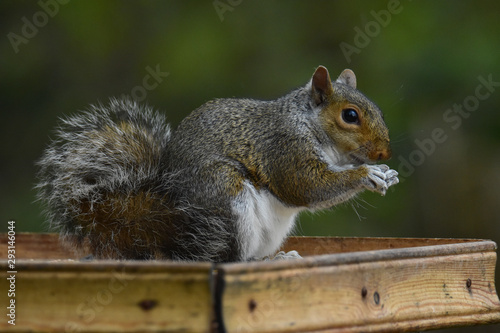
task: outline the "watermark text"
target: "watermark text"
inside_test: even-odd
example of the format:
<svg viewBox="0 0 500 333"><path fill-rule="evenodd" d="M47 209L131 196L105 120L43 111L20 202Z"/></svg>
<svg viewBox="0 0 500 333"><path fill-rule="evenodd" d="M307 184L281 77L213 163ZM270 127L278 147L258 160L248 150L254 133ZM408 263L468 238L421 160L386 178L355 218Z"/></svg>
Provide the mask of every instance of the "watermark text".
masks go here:
<svg viewBox="0 0 500 333"><path fill-rule="evenodd" d="M68 4L69 0L41 0L37 2L41 10L36 12L32 15L31 19L25 16L21 17L22 26L19 32L17 33L11 31L6 35L16 55L20 50L20 46L23 44L28 44L30 40L36 37L39 32L39 29L44 27L48 24L49 20L57 15L60 9L60 5Z"/></svg>
<svg viewBox="0 0 500 333"><path fill-rule="evenodd" d="M7 308L7 312L8 324L15 326L16 322L16 276L17 272L15 258L16 260L16 242L15 221L8 221L7 246L7 262L8 268L7 275L7 279L9 287L7 294L9 300Z"/></svg>

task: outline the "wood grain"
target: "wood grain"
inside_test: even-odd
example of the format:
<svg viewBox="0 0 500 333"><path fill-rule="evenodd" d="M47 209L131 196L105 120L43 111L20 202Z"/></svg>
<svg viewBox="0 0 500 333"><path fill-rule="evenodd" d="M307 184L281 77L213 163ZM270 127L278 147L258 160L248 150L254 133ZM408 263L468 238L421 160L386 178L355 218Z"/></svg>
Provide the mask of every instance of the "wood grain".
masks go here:
<svg viewBox="0 0 500 333"><path fill-rule="evenodd" d="M338 254L313 257L291 263L270 263L240 264L224 267L220 305L221 316L228 332L248 331L253 332L301 332L305 331L352 332L402 332L500 321L500 304L494 287L494 273L496 258L494 242L476 242L472 241L456 244Z"/></svg>
<svg viewBox="0 0 500 333"><path fill-rule="evenodd" d="M79 256L63 246L55 234L22 234L16 234L16 327L0 320L0 331L41 332L244 332L403 332L500 322L500 304L495 288L496 243L486 240L462 239L439 239L291 237L283 249L297 250L306 258L299 260L221 264L201 263L179 263L164 261L79 261ZM8 291L6 251L7 237L0 233L0 290ZM0 306L6 306L7 292L1 292Z"/></svg>
<svg viewBox="0 0 500 333"><path fill-rule="evenodd" d="M210 282L211 264L178 264L163 262L135 262L97 261L90 263L70 261L41 261L32 262L23 260L17 264L16 290L17 318L15 327L8 325L5 320L0 321L0 331L13 330L23 332L31 331L46 332L154 332L166 330L176 332L206 332L211 323L212 313ZM3 277L0 281L0 290L8 290L7 280ZM6 271L5 265L1 265L1 271Z"/></svg>
<svg viewBox="0 0 500 333"><path fill-rule="evenodd" d="M54 233L17 233L15 238L16 244L16 259L75 259L81 257L77 252L67 247L59 241L59 235ZM7 258L7 245L8 237L6 233L0 233L0 258Z"/></svg>
<svg viewBox="0 0 500 333"><path fill-rule="evenodd" d="M471 239L421 238L395 238L373 237L289 237L285 244L283 245L282 250L287 251L296 250L303 256L321 255L325 254L344 253L362 251L369 251L395 249L416 247L439 246L451 244L468 243L476 242L479 240Z"/></svg>

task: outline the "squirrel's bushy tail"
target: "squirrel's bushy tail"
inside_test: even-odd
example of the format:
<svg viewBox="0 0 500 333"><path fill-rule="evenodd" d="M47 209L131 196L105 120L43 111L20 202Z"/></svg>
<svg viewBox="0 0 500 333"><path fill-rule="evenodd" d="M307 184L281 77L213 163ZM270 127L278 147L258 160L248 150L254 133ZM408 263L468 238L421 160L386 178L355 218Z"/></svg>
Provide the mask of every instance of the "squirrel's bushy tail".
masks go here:
<svg viewBox="0 0 500 333"><path fill-rule="evenodd" d="M88 246L97 258L133 258L142 259L163 257L169 251L174 226L172 222L176 215L170 206L172 201L168 196L168 176L165 171L166 149L170 136L170 129L163 116L147 107L142 107L131 101L120 101L112 99L108 106L92 106L88 111L62 120L56 132L56 136L39 161L39 170L38 198L46 205L51 227L59 230L63 238L70 239L78 246Z"/></svg>
<svg viewBox="0 0 500 333"><path fill-rule="evenodd" d="M170 128L161 114L129 100L121 101L112 99L108 106L97 105L82 113L63 119L56 131L56 136L38 162L39 169L38 198L45 206L51 228L59 231L63 240L75 247L98 258L129 259L157 259L223 261L239 260L239 254L232 217L215 213L190 202L189 198L183 197L180 187L185 185L178 179L178 173L169 169Z"/></svg>

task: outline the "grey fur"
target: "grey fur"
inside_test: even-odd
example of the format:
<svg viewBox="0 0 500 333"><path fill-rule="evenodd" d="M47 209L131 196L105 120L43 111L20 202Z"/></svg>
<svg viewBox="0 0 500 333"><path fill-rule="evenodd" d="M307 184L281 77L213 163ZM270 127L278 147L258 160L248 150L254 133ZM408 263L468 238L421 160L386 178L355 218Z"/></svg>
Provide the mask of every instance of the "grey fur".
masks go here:
<svg viewBox="0 0 500 333"><path fill-rule="evenodd" d="M175 203L175 212L169 207L165 207L166 212L177 217L183 234L178 236L175 250L165 254L166 258L177 260L198 260L219 261L222 257L233 259L228 253L234 250L231 240L231 226L222 218L208 214L203 209L171 194L173 189L170 172L165 168L168 157L166 153L171 134L170 129L163 116L147 107L141 106L132 101L112 99L108 106L99 105L90 107L88 111L63 119L56 131L56 137L38 162L39 168L38 198L46 205L46 213L52 229L60 231L62 237L74 241L76 246L83 246L86 238L93 230L86 230L76 222L77 218L86 212L80 211L81 203L88 201L91 209L103 201L103 193L120 193L125 198L130 194L145 190L162 195L168 192ZM143 142L149 142L147 148L154 157L154 162L134 159L126 149L121 152L116 146L110 146L105 137L101 136L102 130L107 127L121 133L118 124L121 120L145 129L149 138L143 137ZM157 242L165 235L154 236L156 231L153 227L149 232L152 236L150 240L137 239L138 248L144 247L144 255L137 258L155 258L147 247L162 246ZM111 249L122 258L130 257L125 253L120 253L112 237L109 242L94 246L92 250L97 258L106 257L105 253ZM153 221L162 215L153 213L142 217L152 223L162 224L161 220ZM116 223L113 227L118 229L127 226ZM95 224L103 224L107 222L95 220Z"/></svg>
<svg viewBox="0 0 500 333"><path fill-rule="evenodd" d="M321 124L319 113L325 105L314 105L310 83L278 99L268 102L245 99L219 99L208 102L191 113L172 134L163 116L149 108L128 100L112 99L108 105L91 106L88 111L63 119L52 142L39 162L39 198L46 206L51 227L60 231L63 238L72 240L76 247L85 247L90 238L89 249L96 257L220 261L248 260L252 254L245 252L253 236L278 247L284 236L274 239L274 235L258 234L268 229L248 230L241 226L243 218L235 207L252 205L242 193L249 188L256 193L271 194L275 200L271 203L290 213L292 223L297 211L321 209L347 200L364 189L385 193L387 187L397 183L397 173L385 166L366 166L360 162L368 148L360 147L355 159L341 151ZM378 130L372 134L388 142L388 133L379 108L354 88L335 81L333 87L337 98L359 105L366 113L365 117ZM127 204L132 206L138 202L145 206L130 208L133 212L152 207L139 216L129 213ZM355 176L354 171L364 169L369 176ZM265 224L273 221L257 221Z"/></svg>

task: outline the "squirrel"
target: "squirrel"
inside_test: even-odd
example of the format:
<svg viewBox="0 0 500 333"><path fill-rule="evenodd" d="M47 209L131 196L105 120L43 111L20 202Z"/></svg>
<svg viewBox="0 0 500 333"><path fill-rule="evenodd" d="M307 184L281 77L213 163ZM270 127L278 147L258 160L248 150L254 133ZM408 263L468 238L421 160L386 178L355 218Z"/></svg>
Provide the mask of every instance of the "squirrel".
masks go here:
<svg viewBox="0 0 500 333"><path fill-rule="evenodd" d="M346 68L333 83L326 67L319 66L307 84L276 100L262 101L247 99L217 99L209 101L196 109L172 131L161 113L128 99L110 99L109 105L91 105L85 112L62 119L51 142L38 162L38 198L43 202L50 225L60 232L61 238L73 247L87 252L97 259L157 259L222 262L245 261L273 256L292 230L299 212L326 209L349 200L366 189L384 195L389 187L398 183L397 172L386 165L374 163L391 158L389 133L380 109L357 89L355 73Z"/></svg>

